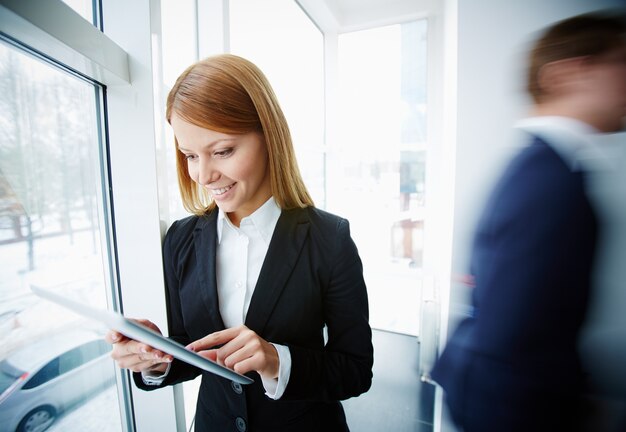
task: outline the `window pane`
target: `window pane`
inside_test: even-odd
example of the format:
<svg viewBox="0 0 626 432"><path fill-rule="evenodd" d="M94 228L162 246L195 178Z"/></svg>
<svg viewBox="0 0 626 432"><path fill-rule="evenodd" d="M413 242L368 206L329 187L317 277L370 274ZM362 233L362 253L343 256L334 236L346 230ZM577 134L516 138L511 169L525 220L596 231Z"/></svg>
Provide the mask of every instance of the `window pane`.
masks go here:
<svg viewBox="0 0 626 432"><path fill-rule="evenodd" d="M339 143L329 156L328 193L328 209L348 218L363 261L370 302L371 325L377 328L411 334L418 334L421 293L425 196L425 169L427 160L426 99L426 20L339 35L338 39Z"/></svg>
<svg viewBox="0 0 626 432"><path fill-rule="evenodd" d="M121 429L113 363L107 352L87 364L79 354L83 347L103 338L103 329L89 320L85 320L33 295L30 288L36 285L105 309L110 276L102 191L105 186L101 173L105 166L101 155L99 110L100 88L61 71L12 47L0 42L0 161L0 350L0 370L11 382L0 397L0 420L3 430L15 430L23 420L32 426L53 423L50 430L76 431L81 430L117 431Z"/></svg>
<svg viewBox="0 0 626 432"><path fill-rule="evenodd" d="M155 86L155 100L160 102L155 111L157 138L157 161L159 181L160 218L170 223L175 220L189 216L183 206L178 187L177 172L175 161L176 155L173 132L165 119L165 102L168 94L179 75L189 66L197 60L196 28L190 24L196 21L196 10L197 6L195 0L162 0L161 5L162 51L161 61L152 67L162 69L162 86Z"/></svg>
<svg viewBox="0 0 626 432"><path fill-rule="evenodd" d="M230 0L230 42L231 52L251 60L266 74L275 92L289 124L300 169L306 184L317 206L324 207L325 201L325 191L324 166L325 162L324 143L324 85L323 62L323 35L293 0Z"/></svg>

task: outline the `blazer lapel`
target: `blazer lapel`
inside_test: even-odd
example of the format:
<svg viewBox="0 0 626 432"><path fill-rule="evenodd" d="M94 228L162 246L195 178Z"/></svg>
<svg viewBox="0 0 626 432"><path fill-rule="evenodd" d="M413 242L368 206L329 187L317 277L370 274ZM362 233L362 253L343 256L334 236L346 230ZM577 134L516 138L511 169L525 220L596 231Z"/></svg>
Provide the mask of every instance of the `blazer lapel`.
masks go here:
<svg viewBox="0 0 626 432"><path fill-rule="evenodd" d="M259 334L261 334L288 279L291 274L300 254L309 230L309 221L306 210L301 209L283 210L278 221L256 285L245 321L245 325Z"/></svg>
<svg viewBox="0 0 626 432"><path fill-rule="evenodd" d="M196 258L198 269L198 288L203 302L208 312L208 318L211 323L213 328L221 330L225 328L223 322L219 309L216 276L216 262L217 232L216 228L218 211L216 209L207 216L199 220L194 231L194 242L196 246Z"/></svg>

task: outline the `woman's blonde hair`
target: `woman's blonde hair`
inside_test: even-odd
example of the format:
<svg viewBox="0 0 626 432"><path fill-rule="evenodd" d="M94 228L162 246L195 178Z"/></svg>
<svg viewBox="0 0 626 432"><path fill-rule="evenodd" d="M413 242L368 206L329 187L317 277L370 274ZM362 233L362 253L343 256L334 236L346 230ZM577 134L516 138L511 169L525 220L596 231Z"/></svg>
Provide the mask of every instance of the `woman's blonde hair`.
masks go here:
<svg viewBox="0 0 626 432"><path fill-rule="evenodd" d="M301 208L314 205L300 174L287 122L270 85L263 73L250 61L234 55L223 54L204 59L188 67L179 77L168 95L166 107L166 118L170 123L174 113L181 119L201 127L228 134L242 134L255 131L262 133L268 154L271 191L280 209ZM196 184L188 175L186 156L178 150L178 143L175 138L178 180L184 208L194 214L203 215L213 210L216 206L206 189Z"/></svg>

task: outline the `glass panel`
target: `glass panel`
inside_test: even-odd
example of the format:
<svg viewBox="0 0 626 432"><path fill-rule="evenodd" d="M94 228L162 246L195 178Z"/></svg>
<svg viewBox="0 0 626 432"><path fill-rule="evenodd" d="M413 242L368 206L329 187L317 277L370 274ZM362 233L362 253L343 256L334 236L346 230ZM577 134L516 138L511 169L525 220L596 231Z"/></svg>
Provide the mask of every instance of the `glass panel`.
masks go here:
<svg viewBox="0 0 626 432"><path fill-rule="evenodd" d="M426 191L425 179L427 130L426 125L426 52L427 20L412 22L339 35L338 41L339 143L329 156L328 181L328 209L348 218L363 261L370 302L371 325L377 328L410 334L418 334L422 279L424 214Z"/></svg>
<svg viewBox="0 0 626 432"><path fill-rule="evenodd" d="M0 153L0 342L0 366L3 392L0 396L0 422L3 430L15 430L23 422L43 428L52 423L50 430L77 431L81 430L120 431L121 425L113 364L107 352L98 353L97 359L80 355L70 358L67 353L78 352L103 338L103 329L89 320L85 320L33 295L30 288L38 285L97 307L106 308L110 275L102 203L104 183L101 172L105 165L101 158L99 106L100 89L95 86L31 57L11 46L0 42Z"/></svg>
<svg viewBox="0 0 626 432"><path fill-rule="evenodd" d="M318 207L325 207L325 195L324 108L324 82L323 35L293 0L230 0L230 42L231 52L251 60L266 74L277 96L289 124L300 169L308 189Z"/></svg>
<svg viewBox="0 0 626 432"><path fill-rule="evenodd" d="M155 82L162 78L163 86L155 86L155 100L160 101L155 113L157 138L157 160L159 183L160 218L168 222L188 216L188 212L183 208L178 187L176 166L175 162L176 152L172 130L165 120L165 104L167 96L179 75L189 66L197 60L197 46L195 26L190 24L196 21L196 12L197 6L195 0L161 0L162 55L159 63L153 65L154 70L162 69L162 77L155 77Z"/></svg>

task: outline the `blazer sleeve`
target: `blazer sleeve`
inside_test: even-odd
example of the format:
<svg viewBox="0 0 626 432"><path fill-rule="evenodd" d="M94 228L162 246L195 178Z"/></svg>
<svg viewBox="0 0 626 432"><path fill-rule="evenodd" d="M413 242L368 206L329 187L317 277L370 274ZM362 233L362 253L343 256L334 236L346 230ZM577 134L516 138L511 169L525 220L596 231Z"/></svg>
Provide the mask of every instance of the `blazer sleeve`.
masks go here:
<svg viewBox="0 0 626 432"><path fill-rule="evenodd" d="M163 248L164 272L166 287L166 296L168 315L168 323L169 337L180 344L187 345L191 341L184 328L182 309L179 293L179 277L176 264L180 261L179 255L185 239L193 234L189 230L190 223L181 225L179 220L172 224L165 237ZM149 385L144 383L140 373L134 373L133 378L137 387L146 390L151 390L193 379L200 374L200 369L174 358L168 374L160 385Z"/></svg>
<svg viewBox="0 0 626 432"><path fill-rule="evenodd" d="M348 220L340 219L337 225L335 252L330 262L332 266L328 283L323 292L323 311L328 333L328 341L321 351L292 345L289 346L292 358L292 370L286 390L281 400L308 400L331 401L341 400L356 396L367 391L371 387L373 359L372 334L368 319L368 302L361 261L356 246L350 236Z"/></svg>

